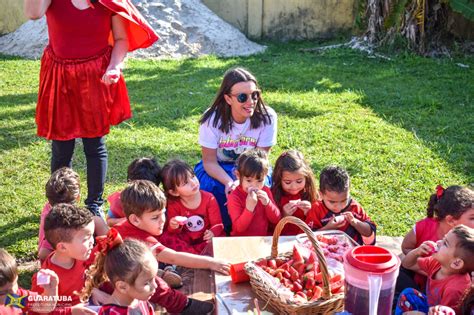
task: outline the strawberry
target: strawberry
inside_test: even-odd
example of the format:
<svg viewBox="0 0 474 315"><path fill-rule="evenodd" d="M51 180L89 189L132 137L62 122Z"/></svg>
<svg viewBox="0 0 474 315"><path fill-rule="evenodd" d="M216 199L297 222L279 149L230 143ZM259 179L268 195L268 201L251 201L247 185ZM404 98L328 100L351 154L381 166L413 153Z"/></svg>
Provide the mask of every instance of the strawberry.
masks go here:
<svg viewBox="0 0 474 315"><path fill-rule="evenodd" d="M302 291L303 287L302 286L299 282L295 281L293 284L294 288L294 292L297 292Z"/></svg>
<svg viewBox="0 0 474 315"><path fill-rule="evenodd" d="M276 258L275 260L277 267L279 267L285 263L285 260L284 259Z"/></svg>
<svg viewBox="0 0 474 315"><path fill-rule="evenodd" d="M273 269L277 269L277 265L275 259L271 259L267 261L267 266Z"/></svg>
<svg viewBox="0 0 474 315"><path fill-rule="evenodd" d="M285 270L282 275L283 275L284 278L289 279L291 278L291 275L289 271Z"/></svg>

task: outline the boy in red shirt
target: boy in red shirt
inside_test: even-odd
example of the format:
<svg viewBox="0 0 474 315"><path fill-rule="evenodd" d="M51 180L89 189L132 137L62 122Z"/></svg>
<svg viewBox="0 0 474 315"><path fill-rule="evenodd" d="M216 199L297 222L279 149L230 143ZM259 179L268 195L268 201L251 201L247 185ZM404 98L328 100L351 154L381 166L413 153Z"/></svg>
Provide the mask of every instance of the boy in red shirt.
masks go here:
<svg viewBox="0 0 474 315"><path fill-rule="evenodd" d="M459 311L458 307L465 291L471 287L471 280L470 273L474 271L474 229L468 227L464 225L458 225L449 231L444 238L436 243L432 241L426 241L417 248L409 252L402 261L402 267L409 269L427 276L426 295L416 290L409 288L402 291L398 300L395 314L400 315L405 312L416 311L427 313L430 306L441 305L448 306L454 309L457 315Z"/></svg>
<svg viewBox="0 0 474 315"><path fill-rule="evenodd" d="M237 160L237 164L235 173L240 182L238 187L228 196L228 207L229 215L232 221L232 228L231 235L236 236L265 236L270 234L269 231L270 224L276 225L281 218L281 214L273 199L270 189L263 184L268 173L269 165L266 152L259 149L252 149L242 153Z"/></svg>
<svg viewBox="0 0 474 315"><path fill-rule="evenodd" d="M165 222L165 211L166 199L160 188L150 181L144 180L136 180L130 182L126 188L121 192L121 200L123 208L128 220L118 224L114 227L121 235L124 239L129 238L134 238L142 241L148 244L154 253L158 261L169 264L192 268L210 269L221 273L228 274L230 268L229 264L218 260L212 257L198 255L182 252L177 252L164 246L158 241L158 237L162 234ZM213 305L209 303L187 298L183 299L176 299L176 303L184 308L181 314L205 314L212 311Z"/></svg>
<svg viewBox="0 0 474 315"><path fill-rule="evenodd" d="M358 244L375 244L376 225L366 213L359 203L350 197L350 181L349 174L345 170L338 166L328 166L321 171L320 178L320 200L314 203L308 214L305 222L313 229L324 230L340 230L344 232L354 239Z"/></svg>
<svg viewBox="0 0 474 315"><path fill-rule="evenodd" d="M0 314L5 315L9 315L24 314L30 311L34 311L46 313L52 311L55 307L57 297L58 285L58 277L53 271L45 269L40 269L40 277L44 277L45 281L41 284L44 290L43 298L35 298L38 294L34 292L23 289L18 286L18 269L15 259L4 249L0 248Z"/></svg>

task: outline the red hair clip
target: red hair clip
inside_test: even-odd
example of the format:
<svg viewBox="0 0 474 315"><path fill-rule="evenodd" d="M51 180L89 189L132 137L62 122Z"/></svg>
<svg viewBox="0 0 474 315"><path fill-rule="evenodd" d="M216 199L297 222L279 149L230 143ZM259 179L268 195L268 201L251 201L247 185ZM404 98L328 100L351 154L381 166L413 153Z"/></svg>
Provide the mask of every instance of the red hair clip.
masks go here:
<svg viewBox="0 0 474 315"><path fill-rule="evenodd" d="M119 245L123 243L122 237L121 236L116 229L112 228L108 231L107 235L101 236L97 236L96 239L98 249L101 253L105 254L110 250Z"/></svg>
<svg viewBox="0 0 474 315"><path fill-rule="evenodd" d="M437 185L436 188L436 195L439 200L443 195L445 190L442 186L443 185Z"/></svg>

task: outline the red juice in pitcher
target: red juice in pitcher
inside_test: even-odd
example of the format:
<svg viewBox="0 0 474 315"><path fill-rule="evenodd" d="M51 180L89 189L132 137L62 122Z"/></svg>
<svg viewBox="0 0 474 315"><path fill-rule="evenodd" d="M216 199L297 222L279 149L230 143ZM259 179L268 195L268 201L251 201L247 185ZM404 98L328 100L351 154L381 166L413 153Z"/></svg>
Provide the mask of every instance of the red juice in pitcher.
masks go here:
<svg viewBox="0 0 474 315"><path fill-rule="evenodd" d="M358 246L346 252L344 261L345 281L345 310L355 315L390 315L392 307L396 279L398 275L400 260L397 256L382 247L368 245L366 246Z"/></svg>

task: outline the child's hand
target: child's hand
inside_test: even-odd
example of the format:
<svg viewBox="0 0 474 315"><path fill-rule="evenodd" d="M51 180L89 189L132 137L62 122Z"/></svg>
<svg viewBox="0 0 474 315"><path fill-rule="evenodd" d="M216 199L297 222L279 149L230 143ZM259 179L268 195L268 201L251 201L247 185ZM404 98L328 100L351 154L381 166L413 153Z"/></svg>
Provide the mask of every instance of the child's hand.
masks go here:
<svg viewBox="0 0 474 315"><path fill-rule="evenodd" d="M93 288L91 293L91 297L93 304L98 305L102 305L108 303L110 300L111 295L110 295L103 291L97 288Z"/></svg>
<svg viewBox="0 0 474 315"><path fill-rule="evenodd" d="M283 206L283 212L284 212L286 216L291 216L297 209L297 204L293 202L289 201L291 202L289 202Z"/></svg>
<svg viewBox="0 0 474 315"><path fill-rule="evenodd" d="M342 213L342 214L349 223L349 224L353 226L354 225L359 221L357 218L355 218L352 212L346 212Z"/></svg>
<svg viewBox="0 0 474 315"><path fill-rule="evenodd" d="M257 192L256 192L258 200L265 206L267 206L269 204L270 200L267 193L265 191L261 190L257 190Z"/></svg>
<svg viewBox="0 0 474 315"><path fill-rule="evenodd" d="M37 274L37 284L45 289L45 292L50 292L54 290L57 290L58 282L59 284L59 279L57 275L54 271L47 269L40 269Z"/></svg>
<svg viewBox="0 0 474 315"><path fill-rule="evenodd" d="M301 201L300 200L297 204L297 207L303 211L306 216L307 212L311 209L311 203L309 201L305 200Z"/></svg>
<svg viewBox="0 0 474 315"><path fill-rule="evenodd" d="M432 254L433 252L433 248L436 248L436 243L432 241L424 241L416 250L418 251L416 252L418 256L428 256Z"/></svg>
<svg viewBox="0 0 474 315"><path fill-rule="evenodd" d="M256 190L249 190L246 200L246 209L252 212L253 212L256 206L258 201L258 197L256 192L254 191Z"/></svg>
<svg viewBox="0 0 474 315"><path fill-rule="evenodd" d="M429 308L429 310L428 315L455 315L455 311L451 308L447 306L439 305L435 306L433 306Z"/></svg>
<svg viewBox="0 0 474 315"><path fill-rule="evenodd" d="M104 75L103 74L102 81L107 85L109 85L117 83L120 77L121 72L120 71L119 69L108 69Z"/></svg>
<svg viewBox="0 0 474 315"><path fill-rule="evenodd" d="M345 222L347 221L338 219L343 216L335 216L326 224L326 228L329 229L336 229L334 230L340 229L347 223Z"/></svg>
<svg viewBox="0 0 474 315"><path fill-rule="evenodd" d="M229 275L230 268L230 264L221 260L211 258L212 260L211 262L210 269L225 275Z"/></svg>
<svg viewBox="0 0 474 315"><path fill-rule="evenodd" d="M174 217L170 219L169 223L169 227L172 229L177 229L181 226L177 218L175 217Z"/></svg>
<svg viewBox="0 0 474 315"><path fill-rule="evenodd" d="M209 230L207 230L204 232L203 239L204 241L208 241L212 239L214 236L213 232Z"/></svg>

